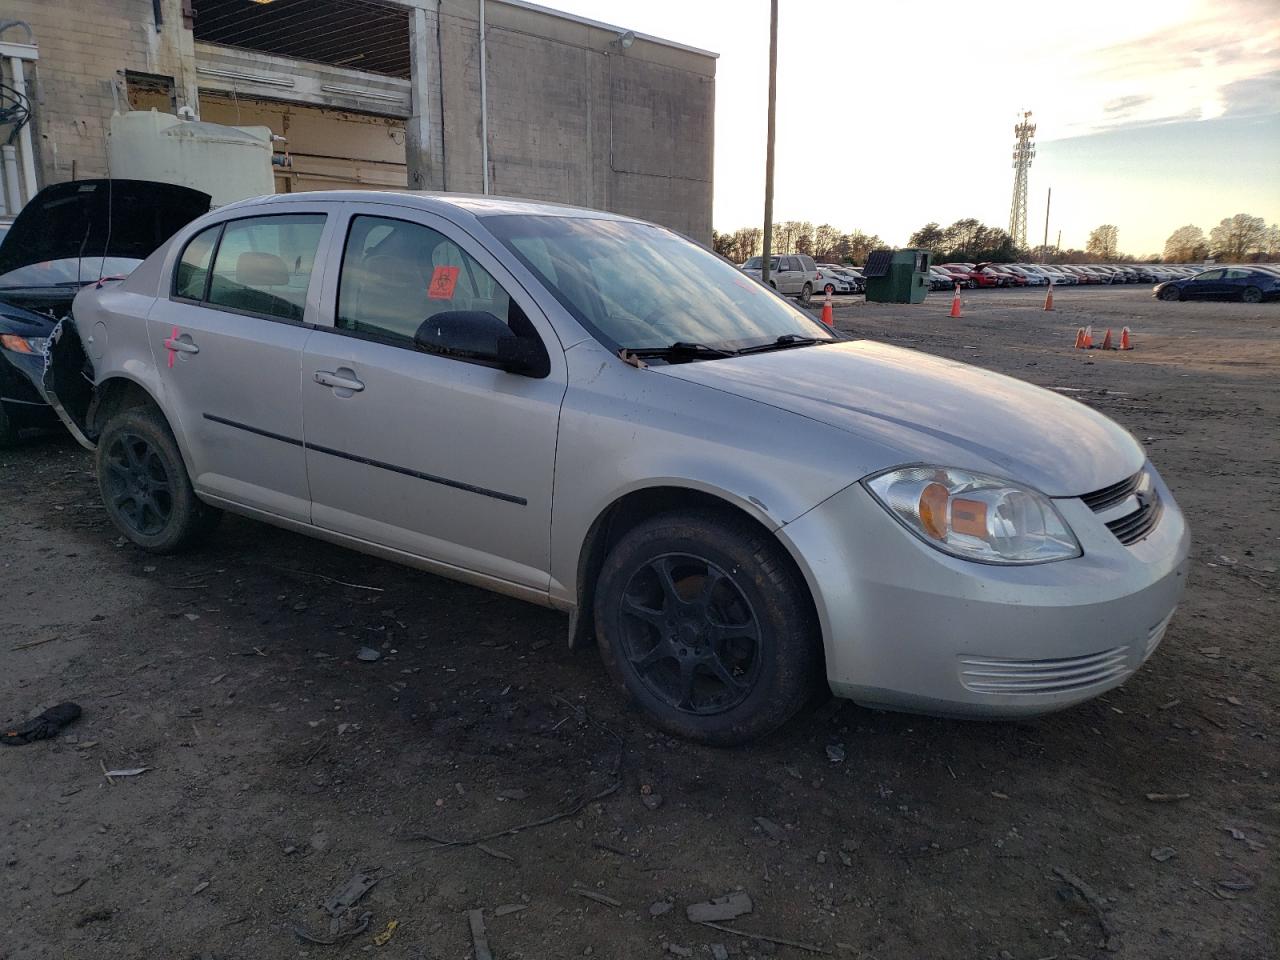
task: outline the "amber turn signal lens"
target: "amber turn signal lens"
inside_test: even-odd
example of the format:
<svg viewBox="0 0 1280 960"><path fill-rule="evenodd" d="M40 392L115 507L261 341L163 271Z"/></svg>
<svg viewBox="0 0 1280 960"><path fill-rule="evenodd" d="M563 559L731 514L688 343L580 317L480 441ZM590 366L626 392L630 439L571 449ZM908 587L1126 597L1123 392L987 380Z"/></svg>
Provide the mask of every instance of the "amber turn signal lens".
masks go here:
<svg viewBox="0 0 1280 960"><path fill-rule="evenodd" d="M957 533L982 538L987 537L987 505L982 502L969 499L957 498L952 501L951 514L951 529Z"/></svg>
<svg viewBox="0 0 1280 960"><path fill-rule="evenodd" d="M928 535L940 541L945 540L947 533L947 506L949 495L947 488L939 483L930 483L921 492L918 510L922 526Z"/></svg>
<svg viewBox="0 0 1280 960"><path fill-rule="evenodd" d="M23 337L11 334L4 334L0 336L0 345L13 352L24 353L32 353L33 351L28 341Z"/></svg>

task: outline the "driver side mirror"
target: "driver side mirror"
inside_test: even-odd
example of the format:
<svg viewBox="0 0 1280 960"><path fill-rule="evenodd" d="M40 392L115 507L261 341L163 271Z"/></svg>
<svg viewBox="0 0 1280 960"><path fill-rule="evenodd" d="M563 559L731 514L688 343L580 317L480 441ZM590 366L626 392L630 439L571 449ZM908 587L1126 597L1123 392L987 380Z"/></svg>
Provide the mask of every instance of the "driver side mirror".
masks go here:
<svg viewBox="0 0 1280 960"><path fill-rule="evenodd" d="M550 371L549 359L539 339L527 337L518 337L507 324L492 314L484 311L448 311L434 315L422 323L414 335L414 346L421 351L494 367L513 374L538 378L547 376Z"/></svg>

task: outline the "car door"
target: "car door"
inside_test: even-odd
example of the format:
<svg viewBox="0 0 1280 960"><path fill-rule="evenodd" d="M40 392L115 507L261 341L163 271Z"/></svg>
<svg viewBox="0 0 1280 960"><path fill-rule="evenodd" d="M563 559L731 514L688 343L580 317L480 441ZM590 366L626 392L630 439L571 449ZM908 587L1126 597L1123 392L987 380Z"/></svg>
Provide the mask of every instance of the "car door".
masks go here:
<svg viewBox="0 0 1280 960"><path fill-rule="evenodd" d="M169 297L158 300L148 317L148 333L164 389L166 410L178 420L194 485L203 493L293 520L308 521L310 502L303 451L300 376L302 353L317 307L312 288L318 281L314 267L327 222L324 206L290 206L287 212L230 219L197 232L177 257Z"/></svg>
<svg viewBox="0 0 1280 960"><path fill-rule="evenodd" d="M1241 297L1244 289L1253 284L1251 272L1243 269L1227 268L1223 276L1221 296L1237 299Z"/></svg>
<svg viewBox="0 0 1280 960"><path fill-rule="evenodd" d="M1184 299L1205 299L1216 296L1221 296L1225 289L1224 277L1226 272L1223 268L1203 272L1193 277L1190 282L1184 285L1181 292Z"/></svg>
<svg viewBox="0 0 1280 960"><path fill-rule="evenodd" d="M789 256L782 259L783 268L779 285L779 291L787 295L799 294L803 285L803 274L797 257Z"/></svg>
<svg viewBox="0 0 1280 960"><path fill-rule="evenodd" d="M343 240L334 244L323 297L329 313L306 346L303 359L303 415L313 523L320 528L543 593L549 588L551 498L560 405L567 385L563 349L534 301L481 245L446 220L424 212L381 204L347 204ZM518 335L536 338L546 352L550 373L540 379L414 348L414 334L426 319L457 312L486 312L506 321Z"/></svg>

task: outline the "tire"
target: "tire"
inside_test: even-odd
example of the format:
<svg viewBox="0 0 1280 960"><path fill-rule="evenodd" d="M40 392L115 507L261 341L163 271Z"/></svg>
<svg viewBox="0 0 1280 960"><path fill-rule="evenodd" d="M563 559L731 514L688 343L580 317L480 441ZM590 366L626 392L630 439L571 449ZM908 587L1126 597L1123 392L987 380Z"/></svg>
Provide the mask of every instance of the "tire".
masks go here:
<svg viewBox="0 0 1280 960"><path fill-rule="evenodd" d="M95 462L100 491L108 516L123 535L139 547L156 554L174 553L194 546L210 534L221 518L221 512L201 501L194 492L176 441L163 416L154 408L132 406L111 417L98 440Z"/></svg>
<svg viewBox="0 0 1280 960"><path fill-rule="evenodd" d="M18 440L19 432L13 422L4 409L3 404L0 404L0 450L6 449L15 446Z"/></svg>
<svg viewBox="0 0 1280 960"><path fill-rule="evenodd" d="M1242 291L1241 298L1243 302L1254 304L1262 302L1263 296L1262 292L1259 287L1251 286L1246 288Z"/></svg>
<svg viewBox="0 0 1280 960"><path fill-rule="evenodd" d="M806 282L803 287L798 299L801 304L806 306L811 303L813 290L811 283Z"/></svg>
<svg viewBox="0 0 1280 960"><path fill-rule="evenodd" d="M836 292L835 288L833 284L828 283L824 287L824 294L830 295L834 295Z"/></svg>
<svg viewBox="0 0 1280 960"><path fill-rule="evenodd" d="M1182 297L1180 288L1173 286L1168 286L1161 289L1158 296L1160 300L1173 302L1181 300Z"/></svg>
<svg viewBox="0 0 1280 960"><path fill-rule="evenodd" d="M804 584L774 538L744 519L709 511L688 511L657 516L627 532L609 553L598 576L594 614L602 659L612 679L653 724L671 734L713 746L740 745L776 730L813 699L825 681L819 632Z"/></svg>

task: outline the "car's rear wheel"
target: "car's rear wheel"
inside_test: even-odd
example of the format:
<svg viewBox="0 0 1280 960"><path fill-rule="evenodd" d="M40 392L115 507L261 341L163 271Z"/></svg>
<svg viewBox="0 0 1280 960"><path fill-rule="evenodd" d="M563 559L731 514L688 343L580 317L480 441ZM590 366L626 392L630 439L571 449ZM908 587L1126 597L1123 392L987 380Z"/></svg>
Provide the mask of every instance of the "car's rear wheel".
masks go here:
<svg viewBox="0 0 1280 960"><path fill-rule="evenodd" d="M763 736L786 722L812 698L820 683L822 659L819 636L806 589L778 543L747 520L712 512L692 511L658 516L629 531L611 550L599 575L594 612L602 658L608 671L630 699L660 728L673 734L712 745L735 745Z"/></svg>
<svg viewBox="0 0 1280 960"><path fill-rule="evenodd" d="M1181 292L1179 288L1175 286L1166 286L1161 289L1159 295L1159 299L1166 301L1177 301L1181 299Z"/></svg>
<svg viewBox="0 0 1280 960"><path fill-rule="evenodd" d="M1262 289L1252 286L1243 289L1241 297L1245 303L1260 303L1263 298Z"/></svg>
<svg viewBox="0 0 1280 960"><path fill-rule="evenodd" d="M827 295L833 295L836 291L834 285L829 283L824 286L824 293Z"/></svg>
<svg viewBox="0 0 1280 960"><path fill-rule="evenodd" d="M101 494L110 520L129 540L148 551L161 554L177 552L198 543L214 529L222 513L202 502L195 494L175 440L161 413L150 407L132 407L112 417L99 438L96 453L96 470Z"/></svg>
<svg viewBox="0 0 1280 960"><path fill-rule="evenodd" d="M799 299L800 303L807 306L811 301L812 298L813 288L811 283L805 283L802 289Z"/></svg>

